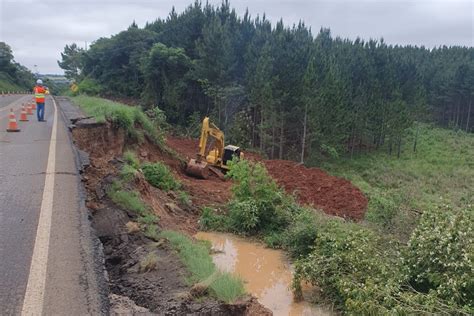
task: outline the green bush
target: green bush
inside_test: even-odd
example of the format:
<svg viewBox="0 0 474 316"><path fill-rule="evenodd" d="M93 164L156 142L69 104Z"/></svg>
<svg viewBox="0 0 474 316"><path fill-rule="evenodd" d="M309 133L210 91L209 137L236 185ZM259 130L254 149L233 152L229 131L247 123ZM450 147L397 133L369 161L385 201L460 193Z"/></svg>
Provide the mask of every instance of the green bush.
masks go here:
<svg viewBox="0 0 474 316"><path fill-rule="evenodd" d="M227 215L222 214L218 214L212 209L204 206L202 214L199 221L201 230L225 231L228 231L230 228L229 219Z"/></svg>
<svg viewBox="0 0 474 316"><path fill-rule="evenodd" d="M80 94L97 95L101 93L102 89L102 88L98 82L94 80L89 78L85 78L78 84L78 88L77 93Z"/></svg>
<svg viewBox="0 0 474 316"><path fill-rule="evenodd" d="M474 310L474 209L454 212L447 207L426 211L422 216L420 222L410 238L404 257L404 264L410 284L417 290L426 293L433 292L439 297L450 302Z"/></svg>
<svg viewBox="0 0 474 316"><path fill-rule="evenodd" d="M377 292L386 293L385 287L393 287L391 280L401 278L401 274L396 263L387 259L393 257L383 248L379 247L381 241L372 231L353 225L345 224L331 219L325 225L320 226L317 235L310 253L296 262L294 283L297 293L300 292L300 281L304 280L323 289L326 295L334 300L347 311L355 313L360 312L366 309L367 313L373 312L377 314L384 313L384 309ZM388 251L395 251L395 247L387 247Z"/></svg>
<svg viewBox="0 0 474 316"><path fill-rule="evenodd" d="M146 179L150 184L165 191L174 190L179 189L181 186L179 182L175 179L172 173L168 167L162 163L158 162L145 164L142 167L143 172Z"/></svg>
<svg viewBox="0 0 474 316"><path fill-rule="evenodd" d="M283 191L268 174L264 166L259 163L254 163L244 160L231 163L231 168L227 175L234 180L232 187L233 198L229 206L229 214L230 226L237 232L250 234L263 233L270 233L277 230L282 230L288 225L291 212L295 204L293 200L289 197Z"/></svg>
<svg viewBox="0 0 474 316"><path fill-rule="evenodd" d="M325 295L335 301L339 307L349 314L358 315L378 315L395 314L399 315L424 314L472 314L472 282L473 278L472 257L472 219L463 215L455 218L442 212L430 212L429 216L424 214L422 221L413 234L408 247L393 241L384 239L372 231L355 224L329 220L325 223L317 220L318 229L315 240L308 255L302 256L295 264L294 288L297 295L301 295L301 281L306 281L324 290Z"/></svg>
<svg viewBox="0 0 474 316"><path fill-rule="evenodd" d="M284 233L282 238L284 247L290 252L291 256L296 257L306 256L311 251L318 233L316 217L314 210L306 209L302 209L301 211L295 214L290 224Z"/></svg>

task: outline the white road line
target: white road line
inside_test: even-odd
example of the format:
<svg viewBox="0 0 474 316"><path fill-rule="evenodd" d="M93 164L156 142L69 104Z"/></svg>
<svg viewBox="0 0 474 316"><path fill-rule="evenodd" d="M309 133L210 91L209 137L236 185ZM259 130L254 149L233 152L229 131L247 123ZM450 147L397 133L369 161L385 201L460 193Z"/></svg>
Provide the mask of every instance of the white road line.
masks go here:
<svg viewBox="0 0 474 316"><path fill-rule="evenodd" d="M44 296L47 273L47 266L50 238L51 223L53 206L55 175L55 163L57 135L57 107L56 102L52 98L54 106L53 126L51 136L43 194L37 231L28 280L27 288L25 294L22 311L22 315L41 315L43 310Z"/></svg>

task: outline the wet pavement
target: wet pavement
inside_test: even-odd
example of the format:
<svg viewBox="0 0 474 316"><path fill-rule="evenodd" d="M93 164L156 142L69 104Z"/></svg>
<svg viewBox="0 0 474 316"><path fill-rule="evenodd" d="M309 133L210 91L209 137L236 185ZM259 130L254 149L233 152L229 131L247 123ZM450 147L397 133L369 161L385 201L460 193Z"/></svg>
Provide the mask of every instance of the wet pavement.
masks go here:
<svg viewBox="0 0 474 316"><path fill-rule="evenodd" d="M54 109L52 98L48 97L45 114L46 122L38 122L35 115L28 116L30 122L18 122L21 131L17 133L6 133L10 108L14 108L18 121L20 108L23 103L31 101L32 95L0 97L0 285L0 315L16 315L21 313L23 307L25 294L30 275L30 268L44 192L47 165L50 149L50 143L54 121ZM74 153L61 113L58 113L56 138L51 224L48 230L47 259L43 263L47 274L39 277L45 279L44 289L31 289L45 294L41 296L42 307L35 310L48 315L72 315L101 314L101 304L99 300L97 280L94 269L94 261L86 217L81 205L79 180Z"/></svg>

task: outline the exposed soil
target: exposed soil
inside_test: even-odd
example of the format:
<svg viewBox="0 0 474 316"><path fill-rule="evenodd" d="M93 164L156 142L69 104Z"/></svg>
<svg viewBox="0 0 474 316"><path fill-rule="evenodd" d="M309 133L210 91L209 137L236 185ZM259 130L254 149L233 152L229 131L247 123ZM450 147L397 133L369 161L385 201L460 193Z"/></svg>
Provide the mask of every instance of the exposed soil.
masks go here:
<svg viewBox="0 0 474 316"><path fill-rule="evenodd" d="M308 168L291 161L281 160L264 160L259 155L252 153L245 153L246 159L258 161L264 163L269 173L276 181L280 185L290 194L294 193L301 204L312 205L328 214L354 220L361 220L364 216L367 206L367 199L361 191L348 180L330 175L318 168ZM219 194L222 202L228 201L230 197L230 182L223 182L217 178L206 180L199 180L185 176L189 179L190 184L199 184L200 189L210 195ZM187 159L194 157L198 151L198 141L194 139L181 138L169 136L167 139L167 145L172 148ZM216 192L216 184L221 192Z"/></svg>
<svg viewBox="0 0 474 316"><path fill-rule="evenodd" d="M230 191L231 185L231 181L224 181L220 179L215 175L210 172L208 180L199 179L189 176L185 173L185 167L188 160L195 157L197 152L197 144L195 140L168 137L166 141L167 146L176 151L180 156L181 160L164 153L155 147L149 144L140 145L141 158L145 158L149 161L161 161L168 165L173 171L177 179L183 184L185 191L190 194L193 205L200 207L207 206L219 206L230 200L231 195Z"/></svg>
<svg viewBox="0 0 474 316"><path fill-rule="evenodd" d="M138 227L136 215L118 207L109 200L106 193L124 163L121 159L124 149L135 145L127 143L124 133L114 129L109 123L99 124L85 120L77 122L72 132L76 146L89 154L90 165L84 170L83 179L88 196L86 204L92 211L92 224L104 247L105 263L108 274L112 315L196 315L272 315L269 311L258 303L255 298L247 297L233 304L225 304L208 297L196 299L190 293L191 287L184 281L189 274L181 263L175 251L171 249L166 240L152 240L144 236ZM162 229L172 229L194 234L198 227L199 205L220 204L229 197L229 184L218 179L211 178L202 183L198 180L184 175L182 162L146 141L137 151L142 161L162 161L169 165L191 196L192 205L182 205L178 198L178 192L164 192L149 185L140 173L130 185L140 192L141 197L154 211L159 218L158 226ZM151 253L156 259L156 264L149 270L140 269L144 261Z"/></svg>
<svg viewBox="0 0 474 316"><path fill-rule="evenodd" d="M265 160L264 162L267 169L271 176L288 192L296 195L300 203L310 205L322 210L328 214L350 219L355 220L361 220L364 216L367 205L367 200L363 193L348 180L330 175L318 168L309 168L291 161L279 160Z"/></svg>

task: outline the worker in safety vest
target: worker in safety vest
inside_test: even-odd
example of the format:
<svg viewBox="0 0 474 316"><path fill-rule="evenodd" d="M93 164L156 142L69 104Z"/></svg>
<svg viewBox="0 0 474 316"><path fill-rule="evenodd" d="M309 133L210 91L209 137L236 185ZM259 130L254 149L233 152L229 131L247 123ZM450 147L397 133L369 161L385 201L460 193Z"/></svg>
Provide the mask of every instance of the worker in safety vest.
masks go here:
<svg viewBox="0 0 474 316"><path fill-rule="evenodd" d="M45 94L49 94L49 92L47 88L43 86L43 83L41 79L36 80L36 85L34 88L35 98L37 106L37 117L38 121L43 122L45 122L44 118L45 104Z"/></svg>

